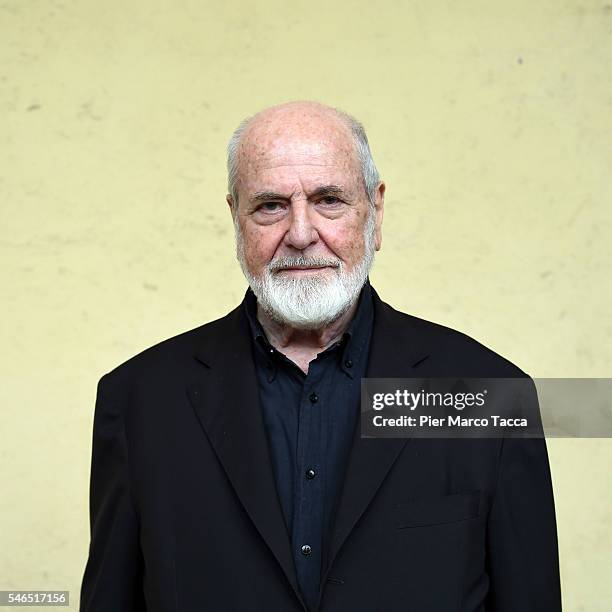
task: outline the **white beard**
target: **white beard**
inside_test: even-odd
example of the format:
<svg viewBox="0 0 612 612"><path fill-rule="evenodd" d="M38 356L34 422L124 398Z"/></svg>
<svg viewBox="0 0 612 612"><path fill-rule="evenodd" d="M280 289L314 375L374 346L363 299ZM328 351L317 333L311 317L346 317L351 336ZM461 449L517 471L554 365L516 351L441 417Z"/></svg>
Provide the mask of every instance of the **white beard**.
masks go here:
<svg viewBox="0 0 612 612"><path fill-rule="evenodd" d="M253 276L248 269L244 255L244 247L241 230L235 220L236 248L237 257L243 272L260 305L270 318L280 324L299 329L320 329L332 323L349 310L357 299L372 266L375 252L375 211L370 207L364 231L364 255L351 271L347 272L344 263L338 259L295 257L277 258L268 263L260 278ZM292 266L302 267L331 266L323 272L297 276L276 270Z"/></svg>

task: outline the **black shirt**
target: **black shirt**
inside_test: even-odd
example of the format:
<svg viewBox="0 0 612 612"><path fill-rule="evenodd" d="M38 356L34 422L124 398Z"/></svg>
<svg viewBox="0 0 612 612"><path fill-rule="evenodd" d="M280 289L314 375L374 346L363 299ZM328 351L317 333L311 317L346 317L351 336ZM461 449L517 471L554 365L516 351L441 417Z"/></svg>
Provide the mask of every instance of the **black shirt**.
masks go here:
<svg viewBox="0 0 612 612"><path fill-rule="evenodd" d="M373 321L373 304L370 284L367 279L360 293L356 312L341 340L320 353L310 362L307 375L292 361L270 344L257 317L257 299L249 287L245 297L245 308L253 338L253 352L259 384L260 399L280 501L291 541L298 582L310 610L314 609L319 595L321 571L335 508L338 501L353 434L360 410L360 380L365 374Z"/></svg>

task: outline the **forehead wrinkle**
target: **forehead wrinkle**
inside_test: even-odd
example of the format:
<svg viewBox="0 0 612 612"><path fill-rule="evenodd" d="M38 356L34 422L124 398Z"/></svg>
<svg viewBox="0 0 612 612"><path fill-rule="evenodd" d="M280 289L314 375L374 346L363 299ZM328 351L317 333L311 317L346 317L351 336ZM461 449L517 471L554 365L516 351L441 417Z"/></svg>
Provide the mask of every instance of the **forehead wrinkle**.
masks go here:
<svg viewBox="0 0 612 612"><path fill-rule="evenodd" d="M352 156L352 151L341 145L334 143L318 141L316 142L308 141L298 138L266 142L252 143L250 148L246 144L241 153L248 159L256 159L267 158L272 160L280 158L281 159L288 157L297 160L302 160L306 161L314 158L339 159L350 159Z"/></svg>
<svg viewBox="0 0 612 612"><path fill-rule="evenodd" d="M344 196L351 199L355 197L355 180L359 178L354 169L348 168L343 164L328 164L311 162L299 164L297 169L293 163L281 163L273 165L264 165L248 163L245 168L243 185L252 192L249 200L254 199L252 194L262 192L277 193L284 198L302 197L322 188L331 186L342 190ZM298 174L285 175L281 168L288 168L295 169ZM287 195L290 190L291 194Z"/></svg>
<svg viewBox="0 0 612 612"><path fill-rule="evenodd" d="M268 169L284 167L303 166L328 167L333 167L338 166L338 164L326 163L318 163L310 162L312 163L302 162L297 163L284 163L272 165L265 165L259 166L263 169Z"/></svg>
<svg viewBox="0 0 612 612"><path fill-rule="evenodd" d="M247 175L256 175L262 172L284 168L295 168L299 171L299 167L308 168L326 168L332 171L339 171L349 176L353 177L359 175L359 168L356 168L348 154L343 156L333 155L327 159L319 160L305 159L301 158L295 159L287 159L287 155L279 156L275 155L270 157L262 155L258 157L254 157L245 155L243 159L243 167Z"/></svg>

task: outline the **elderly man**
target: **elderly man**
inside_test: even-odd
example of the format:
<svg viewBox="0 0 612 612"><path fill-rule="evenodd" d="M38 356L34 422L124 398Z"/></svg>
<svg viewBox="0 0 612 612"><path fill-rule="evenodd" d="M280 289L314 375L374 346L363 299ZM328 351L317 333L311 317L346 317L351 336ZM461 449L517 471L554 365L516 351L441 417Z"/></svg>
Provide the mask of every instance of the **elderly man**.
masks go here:
<svg viewBox="0 0 612 612"><path fill-rule="evenodd" d="M516 377L527 376L509 362L463 334L394 310L381 300L367 278L376 251L380 249L385 185L379 179L362 125L343 112L313 102L294 102L267 109L241 123L228 147L229 207L235 227L238 259L249 285L242 303L228 315L151 347L100 378L96 403L90 493L91 543L81 591L81 612L295 611L364 612L428 611L553 612L561 609L554 504L544 439L372 439L359 436L360 378L430 376Z"/></svg>

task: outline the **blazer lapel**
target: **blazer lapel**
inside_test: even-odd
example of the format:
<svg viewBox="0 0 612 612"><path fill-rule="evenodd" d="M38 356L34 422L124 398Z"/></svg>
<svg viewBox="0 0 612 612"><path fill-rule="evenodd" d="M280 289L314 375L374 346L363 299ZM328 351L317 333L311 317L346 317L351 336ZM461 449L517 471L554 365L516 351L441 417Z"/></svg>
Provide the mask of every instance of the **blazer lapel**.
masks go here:
<svg viewBox="0 0 612 612"><path fill-rule="evenodd" d="M408 438L361 438L361 428L359 422L355 429L336 517L328 550L326 567L322 576L322 585L324 585L334 560L345 540L373 498L396 459L408 441ZM427 349L419 341L418 334L410 334L406 321L409 316L398 312L382 301L372 287L374 306L374 320L370 352L365 378L401 378L410 376L410 370L428 357Z"/></svg>
<svg viewBox="0 0 612 612"><path fill-rule="evenodd" d="M240 305L225 317L216 322L215 335L194 357L204 365L202 378L188 386L188 394L200 422L238 496L257 529L275 556L302 605L306 609L297 582L290 541L277 492L267 438L261 413L258 387L247 321Z"/></svg>

